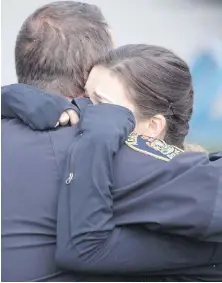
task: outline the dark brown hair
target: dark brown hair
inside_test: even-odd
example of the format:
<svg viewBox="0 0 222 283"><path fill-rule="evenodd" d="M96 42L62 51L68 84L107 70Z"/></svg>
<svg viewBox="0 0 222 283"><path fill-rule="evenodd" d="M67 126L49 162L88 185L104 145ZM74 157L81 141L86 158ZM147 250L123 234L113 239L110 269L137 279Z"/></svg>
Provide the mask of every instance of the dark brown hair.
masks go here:
<svg viewBox="0 0 222 283"><path fill-rule="evenodd" d="M148 118L161 113L165 117L167 124L165 139L167 143L183 148L184 139L188 132L189 126L189 121L191 117L193 109L193 94L191 74L186 63L169 50L161 47L142 44L134 44L130 45L126 45L111 51L105 56L98 61L96 65L101 65L111 70L120 77L127 88L131 99L137 108L137 115L141 118Z"/></svg>
<svg viewBox="0 0 222 283"><path fill-rule="evenodd" d="M100 10L97 6L87 4L73 1L58 1L46 5L40 8L27 18L22 27L18 35L16 43L15 52L16 71L19 82L34 85L40 88L50 90L54 92L69 96L74 96L84 92L84 86L90 69L95 61L98 60L99 56L104 55L113 47L112 40L107 24Z"/></svg>

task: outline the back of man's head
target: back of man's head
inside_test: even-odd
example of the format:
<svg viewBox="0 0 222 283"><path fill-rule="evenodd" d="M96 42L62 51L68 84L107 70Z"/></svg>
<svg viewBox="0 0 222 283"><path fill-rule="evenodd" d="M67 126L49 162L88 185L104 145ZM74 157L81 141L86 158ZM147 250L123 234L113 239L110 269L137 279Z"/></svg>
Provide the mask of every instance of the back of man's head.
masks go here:
<svg viewBox="0 0 222 283"><path fill-rule="evenodd" d="M105 55L113 46L111 35L107 24L100 10L97 6L87 4L73 1L60 1L51 3L40 8L27 18L20 31L17 38L15 52L16 70L18 82L36 86L42 89L70 97L74 97L80 95L84 92L84 87L89 71L96 60L101 56Z"/></svg>

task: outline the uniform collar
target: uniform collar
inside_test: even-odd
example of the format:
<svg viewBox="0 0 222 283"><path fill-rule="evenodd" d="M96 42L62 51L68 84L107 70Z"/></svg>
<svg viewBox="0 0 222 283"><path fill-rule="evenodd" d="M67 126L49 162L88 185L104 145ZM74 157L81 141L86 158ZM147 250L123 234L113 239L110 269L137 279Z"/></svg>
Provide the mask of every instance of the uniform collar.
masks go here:
<svg viewBox="0 0 222 283"><path fill-rule="evenodd" d="M144 135L140 135L135 132L132 132L125 143L132 149L139 152L146 154L158 159L165 161L169 161L176 156L185 151L175 146L167 144L166 142L160 139L155 139Z"/></svg>

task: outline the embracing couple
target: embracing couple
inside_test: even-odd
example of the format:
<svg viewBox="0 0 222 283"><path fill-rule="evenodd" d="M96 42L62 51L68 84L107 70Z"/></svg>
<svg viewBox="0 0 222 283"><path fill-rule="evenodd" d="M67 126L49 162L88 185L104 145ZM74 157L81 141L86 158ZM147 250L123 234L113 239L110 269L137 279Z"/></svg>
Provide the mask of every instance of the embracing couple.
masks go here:
<svg viewBox="0 0 222 283"><path fill-rule="evenodd" d="M222 274L222 152L211 154L186 150L184 143L193 109L193 98L192 79L187 64L172 52L164 48L145 44L131 44L114 49L111 31L99 9L95 6L72 1L60 1L43 6L27 18L18 35L15 48L16 70L19 83L2 87L2 281L221 281Z"/></svg>

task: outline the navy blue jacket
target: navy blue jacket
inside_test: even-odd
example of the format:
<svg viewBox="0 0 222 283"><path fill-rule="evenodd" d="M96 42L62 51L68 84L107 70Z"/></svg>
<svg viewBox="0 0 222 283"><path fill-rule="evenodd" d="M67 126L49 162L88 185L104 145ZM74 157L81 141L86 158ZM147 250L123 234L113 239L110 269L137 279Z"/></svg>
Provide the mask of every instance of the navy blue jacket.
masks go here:
<svg viewBox="0 0 222 283"><path fill-rule="evenodd" d="M117 274L158 275L162 278L191 280L206 279L216 280L221 279L221 268L222 254L220 222L220 206L217 202L221 201L221 158L221 154L209 156L197 153L182 153L172 159L173 155L178 155L177 149L166 152L166 148L159 149L152 147L152 141L148 140L145 144L149 144L148 150L143 143L146 138L138 136L131 136L127 143L119 149L133 128L133 116L129 111L121 107L108 105L88 106L80 117L80 124L76 127L78 132L67 159L59 199L58 222L57 261L63 268L75 271L102 274L109 274L113 272ZM44 119L44 115L23 115L27 118L19 117L24 120L39 121ZM8 97L12 94L10 102L13 109L13 94L8 90L5 102L7 106ZM159 230L160 234L146 230L146 226L153 230ZM140 224L145 224L139 227L126 224ZM41 102L46 96L49 100L50 95L43 95ZM165 233L174 234L174 237ZM56 99L51 95L52 101ZM118 149L118 154L113 158Z"/></svg>
<svg viewBox="0 0 222 283"><path fill-rule="evenodd" d="M34 106L38 107L38 103L35 99L35 94L37 90L26 87L15 87L2 87L2 115L4 115L2 122L2 281L72 281L76 278L72 275L65 274L58 269L55 262L56 231L57 213L57 207L59 188L59 171L64 162L64 157L68 147L72 144L76 132L75 128L67 127L52 131L34 131L20 120L13 118L14 113L24 116L22 111L16 111L20 108L19 100L27 102L21 98L23 94L30 95ZM57 95L56 102L53 106L55 116L50 114L47 119L50 126L50 118L57 120L61 114L61 110L55 111L57 102L61 108L67 108L67 101ZM17 102L13 101L12 109L4 103L5 95L8 91L12 91L16 98L18 98ZM25 106L23 110L32 116L32 104ZM49 111L43 114L47 116L50 112L50 105L45 101ZM38 113L41 117L41 109L38 108ZM8 102L10 102L10 96L7 96Z"/></svg>

